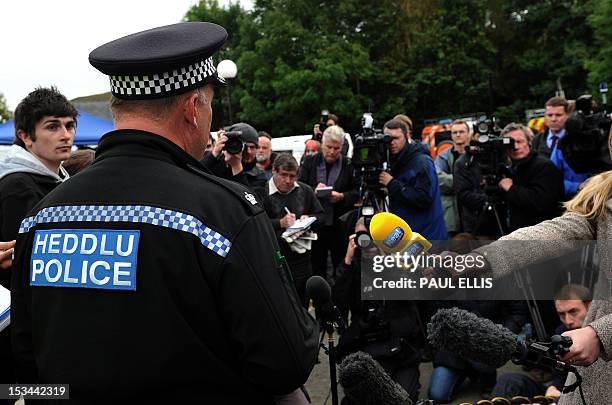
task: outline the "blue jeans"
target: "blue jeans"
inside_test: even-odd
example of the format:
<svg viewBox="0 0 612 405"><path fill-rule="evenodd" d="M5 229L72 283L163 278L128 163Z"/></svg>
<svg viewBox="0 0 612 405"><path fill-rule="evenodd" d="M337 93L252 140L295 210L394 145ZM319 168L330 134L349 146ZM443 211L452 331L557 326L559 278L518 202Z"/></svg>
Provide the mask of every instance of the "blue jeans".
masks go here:
<svg viewBox="0 0 612 405"><path fill-rule="evenodd" d="M434 368L431 378L429 386L428 398L437 402L444 403L451 403L453 395L456 386L464 380L465 376L450 368L441 366Z"/></svg>
<svg viewBox="0 0 612 405"><path fill-rule="evenodd" d="M459 385L469 376L471 380L478 379L481 390L491 390L495 384L496 376L496 369L474 362L469 362L469 369L460 371L442 366L435 367L432 374L430 382L428 395L430 399L440 403L451 403L456 387Z"/></svg>

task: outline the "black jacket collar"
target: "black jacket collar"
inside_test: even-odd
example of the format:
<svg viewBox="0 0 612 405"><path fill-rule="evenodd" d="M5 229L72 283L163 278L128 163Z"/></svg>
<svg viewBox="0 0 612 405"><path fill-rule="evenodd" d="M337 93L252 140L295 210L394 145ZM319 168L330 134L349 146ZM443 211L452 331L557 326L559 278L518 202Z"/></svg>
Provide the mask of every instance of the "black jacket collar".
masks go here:
<svg viewBox="0 0 612 405"><path fill-rule="evenodd" d="M163 161L183 167L194 166L202 170L206 171L200 163L177 145L165 138L159 135L141 130L126 129L112 131L103 136L96 151L96 161L102 160L110 157L123 156L145 157Z"/></svg>

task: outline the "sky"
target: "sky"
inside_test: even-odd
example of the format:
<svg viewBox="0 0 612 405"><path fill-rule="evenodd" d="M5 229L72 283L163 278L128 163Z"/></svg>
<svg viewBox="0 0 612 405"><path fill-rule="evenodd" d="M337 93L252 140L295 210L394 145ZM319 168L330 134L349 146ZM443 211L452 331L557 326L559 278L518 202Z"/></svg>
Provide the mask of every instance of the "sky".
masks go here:
<svg viewBox="0 0 612 405"><path fill-rule="evenodd" d="M14 110L20 100L36 87L55 85L68 99L110 91L108 77L92 67L88 61L88 54L98 46L126 35L155 27L179 22L192 5L198 4L197 0L13 0L2 3L0 14L0 91L5 97L10 110ZM241 5L249 10L252 6L252 0L240 0ZM229 0L218 0L221 5L229 3Z"/></svg>

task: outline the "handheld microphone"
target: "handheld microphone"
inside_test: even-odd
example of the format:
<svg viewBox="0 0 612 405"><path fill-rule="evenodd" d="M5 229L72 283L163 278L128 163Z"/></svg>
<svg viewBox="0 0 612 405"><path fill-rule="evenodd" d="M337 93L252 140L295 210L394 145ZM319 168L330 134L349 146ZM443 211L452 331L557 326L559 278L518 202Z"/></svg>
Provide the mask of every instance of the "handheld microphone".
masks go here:
<svg viewBox="0 0 612 405"><path fill-rule="evenodd" d="M571 338L557 335L553 336L550 342L526 342L506 328L488 319L482 318L468 311L456 308L441 309L431 318L431 322L427 326L428 340L433 347L441 348L454 353L463 358L479 362L497 368L502 367L509 359L518 364L538 366L549 366L558 370L575 372L575 368L555 358L568 352L572 344Z"/></svg>
<svg viewBox="0 0 612 405"><path fill-rule="evenodd" d="M339 366L339 383L343 387L345 395L351 405L413 405L407 392L398 384L392 380L379 363L374 360L369 354L362 352L357 352L346 356Z"/></svg>
<svg viewBox="0 0 612 405"><path fill-rule="evenodd" d="M338 310L331 300L331 288L325 279L319 276L312 276L307 280L306 287L306 291L309 298L313 300L313 305L318 315L325 321L334 322L338 325L338 329L342 331L347 328Z"/></svg>
<svg viewBox="0 0 612 405"><path fill-rule="evenodd" d="M370 222L369 228L372 238L377 246L386 254L401 253L405 252L411 255L415 255L427 252L432 246L430 242L420 234L412 231L409 225L403 219L396 215L388 212L380 212L373 216Z"/></svg>

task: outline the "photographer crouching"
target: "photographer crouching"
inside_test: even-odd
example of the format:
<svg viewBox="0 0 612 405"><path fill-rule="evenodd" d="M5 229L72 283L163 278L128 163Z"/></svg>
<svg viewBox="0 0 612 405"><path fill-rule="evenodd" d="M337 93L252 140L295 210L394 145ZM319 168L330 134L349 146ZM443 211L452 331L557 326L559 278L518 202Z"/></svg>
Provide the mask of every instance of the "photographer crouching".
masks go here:
<svg viewBox="0 0 612 405"><path fill-rule="evenodd" d="M511 161L508 177L501 179L498 184L508 204L508 226L510 231L533 225L545 220L553 218L561 214L561 202L564 196L563 176L550 160L540 156L531 150L533 139L533 134L529 128L521 124L510 123L502 131L502 136L512 138L514 147L506 151Z"/></svg>
<svg viewBox="0 0 612 405"><path fill-rule="evenodd" d="M361 258L381 254L373 244L367 248L358 248L356 241L357 234L367 232L363 216L356 221L355 234L350 236L345 258L338 268L336 282L333 288L334 298L338 306L351 307L351 321L347 329L341 336L337 350L338 362L347 355L359 351L363 351L369 354L382 366L392 379L404 388L414 402L417 402L420 386L419 375L420 352L411 344L417 340L420 333L419 324L416 317L416 309L413 301L393 300L376 301L368 300L366 291L362 301L361 276L368 276L366 270L362 275ZM348 404L348 401L342 401L343 405Z"/></svg>

